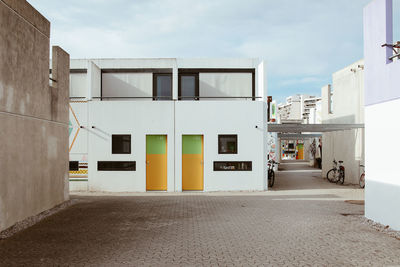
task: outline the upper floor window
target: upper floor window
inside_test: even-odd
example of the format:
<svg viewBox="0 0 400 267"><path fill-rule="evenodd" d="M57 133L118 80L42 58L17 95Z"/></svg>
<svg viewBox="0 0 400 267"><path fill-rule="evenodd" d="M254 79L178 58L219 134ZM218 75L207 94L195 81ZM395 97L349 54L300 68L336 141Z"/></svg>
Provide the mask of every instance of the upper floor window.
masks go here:
<svg viewBox="0 0 400 267"><path fill-rule="evenodd" d="M171 100L172 98L172 74L153 74L153 100Z"/></svg>
<svg viewBox="0 0 400 267"><path fill-rule="evenodd" d="M179 84L178 88L179 100L198 100L199 98L199 75L197 74L180 74L179 77Z"/></svg>
<svg viewBox="0 0 400 267"><path fill-rule="evenodd" d="M112 154L131 154L131 135L112 135Z"/></svg>
<svg viewBox="0 0 400 267"><path fill-rule="evenodd" d="M218 135L218 153L221 154L237 154L238 149L237 142L237 135Z"/></svg>

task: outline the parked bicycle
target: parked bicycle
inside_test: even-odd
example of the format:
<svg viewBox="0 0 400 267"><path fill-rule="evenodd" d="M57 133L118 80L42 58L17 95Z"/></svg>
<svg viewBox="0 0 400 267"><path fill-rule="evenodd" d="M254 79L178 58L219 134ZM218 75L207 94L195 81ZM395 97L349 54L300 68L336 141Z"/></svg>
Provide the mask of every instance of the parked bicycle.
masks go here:
<svg viewBox="0 0 400 267"><path fill-rule="evenodd" d="M333 163L333 168L327 172L327 178L329 182L334 183L338 183L342 184L344 183L345 175L345 169L343 165L343 161L339 161L337 162L334 158Z"/></svg>
<svg viewBox="0 0 400 267"><path fill-rule="evenodd" d="M274 166L279 164L280 163L276 162L272 159L268 160L268 187L273 187L275 179Z"/></svg>
<svg viewBox="0 0 400 267"><path fill-rule="evenodd" d="M365 188L365 169L364 169L361 175L360 176L359 180L359 184L361 188ZM360 167L365 168L365 166L364 165L360 165Z"/></svg>

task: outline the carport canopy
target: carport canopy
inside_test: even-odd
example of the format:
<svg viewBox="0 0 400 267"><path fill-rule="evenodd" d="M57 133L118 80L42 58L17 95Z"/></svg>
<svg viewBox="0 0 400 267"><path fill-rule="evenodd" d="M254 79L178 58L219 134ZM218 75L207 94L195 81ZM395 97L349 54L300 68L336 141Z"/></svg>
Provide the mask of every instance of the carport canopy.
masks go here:
<svg viewBox="0 0 400 267"><path fill-rule="evenodd" d="M296 124L289 123L287 124L268 124L268 132L287 133L316 133L329 132L349 130L353 129L364 128L364 124Z"/></svg>

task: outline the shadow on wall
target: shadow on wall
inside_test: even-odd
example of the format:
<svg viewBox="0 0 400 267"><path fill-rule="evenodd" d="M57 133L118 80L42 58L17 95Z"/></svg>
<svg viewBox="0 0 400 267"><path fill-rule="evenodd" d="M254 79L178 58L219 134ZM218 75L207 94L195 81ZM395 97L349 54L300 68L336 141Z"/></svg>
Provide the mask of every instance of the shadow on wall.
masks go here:
<svg viewBox="0 0 400 267"><path fill-rule="evenodd" d="M136 74L138 78L143 81L139 81L141 88L137 87L132 84L125 81L119 77L125 74L127 78L130 74L112 73L104 73L102 79L103 97L119 97L117 96L126 97L153 97L152 80L152 73L144 73ZM138 76L141 75L141 77Z"/></svg>
<svg viewBox="0 0 400 267"><path fill-rule="evenodd" d="M252 89L251 74L244 73L236 74L234 75L243 75L241 76L229 76L219 75L211 76L207 75L207 77L201 76L199 82L199 91L200 97L238 97L238 99L241 97L252 97ZM208 81L206 83L201 77L202 77Z"/></svg>
<svg viewBox="0 0 400 267"><path fill-rule="evenodd" d="M400 186L395 184L384 183L380 181L372 180L366 176L366 187L369 190L365 190L365 216L370 219L382 224L389 225L393 229L400 230L400 222L399 218L400 216L398 210L393 210L393 205L387 205L387 203L400 203ZM376 179L381 179L378 177L373 177Z"/></svg>
<svg viewBox="0 0 400 267"><path fill-rule="evenodd" d="M323 121L322 123L325 124L355 124L359 122L356 122L356 117L353 113L352 115L345 116L329 119Z"/></svg>
<svg viewBox="0 0 400 267"><path fill-rule="evenodd" d="M322 177L326 177L326 173L333 167L333 159L337 161L342 160L345 168L345 183L358 184L359 178L361 171L360 164L364 164L364 156L365 152L364 145L364 129L354 129L352 130L340 131L336 132L324 133L322 143L323 143L322 172Z"/></svg>

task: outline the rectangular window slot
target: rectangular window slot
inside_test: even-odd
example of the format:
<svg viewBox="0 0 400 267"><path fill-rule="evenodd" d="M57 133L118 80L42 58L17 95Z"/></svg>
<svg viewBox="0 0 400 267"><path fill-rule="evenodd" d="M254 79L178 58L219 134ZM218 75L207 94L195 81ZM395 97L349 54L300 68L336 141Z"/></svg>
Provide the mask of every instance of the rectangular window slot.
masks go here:
<svg viewBox="0 0 400 267"><path fill-rule="evenodd" d="M131 154L131 135L112 135L112 154Z"/></svg>
<svg viewBox="0 0 400 267"><path fill-rule="evenodd" d="M98 171L136 171L136 161L98 161Z"/></svg>
<svg viewBox="0 0 400 267"><path fill-rule="evenodd" d="M79 171L79 161L69 161L69 170L72 171Z"/></svg>
<svg viewBox="0 0 400 267"><path fill-rule="evenodd" d="M237 139L237 135L218 135L218 153L221 154L237 154L238 152L238 147L237 143L238 143Z"/></svg>
<svg viewBox="0 0 400 267"><path fill-rule="evenodd" d="M231 162L225 161L214 161L214 171L252 171L252 162L250 161L229 161Z"/></svg>

